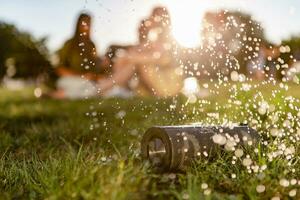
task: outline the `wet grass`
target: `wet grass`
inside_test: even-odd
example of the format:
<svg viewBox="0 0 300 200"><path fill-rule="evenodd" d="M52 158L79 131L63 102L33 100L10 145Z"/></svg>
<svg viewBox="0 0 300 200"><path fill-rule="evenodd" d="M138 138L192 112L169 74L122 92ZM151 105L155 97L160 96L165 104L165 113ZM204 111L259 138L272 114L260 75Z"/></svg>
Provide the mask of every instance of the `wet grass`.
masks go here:
<svg viewBox="0 0 300 200"><path fill-rule="evenodd" d="M186 99L182 97L166 99L142 98L135 98L128 100L119 99L68 101L61 101L41 99L35 99L31 94L31 90L16 93L1 89L0 114L0 198L7 199L269 199L277 195L283 199L288 198L291 190L296 189L298 193L293 199L300 198L299 184L282 187L278 181L283 178L300 180L300 163L299 156L295 157L291 166L287 160L280 156L269 162L264 154L271 150L263 147L255 153L249 149L248 153L258 166L266 165L267 169L262 173L249 173L239 160L232 164L232 152L221 153L211 160L203 159L188 169L187 173L169 174L157 174L151 171L147 164L142 162L139 154L141 137L145 130L154 125L163 125L182 124L192 122L215 122L211 119L207 121L207 113L215 112L215 103L225 106L219 109L220 118L224 117L244 121L256 117L256 111L246 114L240 106L233 108L226 108L228 92L209 97L211 104L186 104ZM282 100L282 96L278 95L273 101L284 111L292 113ZM299 86L291 86L290 90L283 95L300 97ZM267 119L262 117L261 124L258 128L261 133L268 132L268 127L264 124ZM250 92L239 97L242 102L252 98L256 93ZM262 183L266 188L265 192L258 193L255 188ZM270 96L272 88L262 88L263 93ZM295 131L299 127L299 123L294 126ZM299 155L299 146L295 154ZM208 189L203 185L204 182L208 185ZM231 178L234 173L237 178Z"/></svg>

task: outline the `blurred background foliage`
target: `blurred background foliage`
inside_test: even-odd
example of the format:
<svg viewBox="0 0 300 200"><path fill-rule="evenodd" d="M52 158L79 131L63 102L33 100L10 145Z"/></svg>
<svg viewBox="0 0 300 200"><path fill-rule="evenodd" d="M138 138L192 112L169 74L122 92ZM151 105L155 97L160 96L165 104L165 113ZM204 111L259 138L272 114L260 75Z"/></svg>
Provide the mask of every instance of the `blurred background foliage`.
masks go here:
<svg viewBox="0 0 300 200"><path fill-rule="evenodd" d="M18 28L13 25L4 22L0 22L0 78L2 78L6 75L13 78L38 78L42 76L48 76L48 74L52 69L49 59L49 52L45 44L46 38L37 39L33 37L30 33L20 31Z"/></svg>

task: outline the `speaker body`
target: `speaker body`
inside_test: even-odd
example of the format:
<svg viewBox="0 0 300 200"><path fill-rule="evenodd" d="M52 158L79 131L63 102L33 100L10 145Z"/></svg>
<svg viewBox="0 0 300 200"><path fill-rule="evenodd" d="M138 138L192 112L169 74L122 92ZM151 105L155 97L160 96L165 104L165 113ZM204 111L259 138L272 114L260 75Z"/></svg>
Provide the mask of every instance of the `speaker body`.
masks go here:
<svg viewBox="0 0 300 200"><path fill-rule="evenodd" d="M141 149L142 158L150 161L151 164L160 171L173 171L184 170L196 159L204 156L207 157L214 154L219 148L233 149L238 145L251 145L256 143L259 139L259 135L255 130L244 125L232 127L212 126L204 126L184 125L182 126L156 126L148 129L142 138Z"/></svg>

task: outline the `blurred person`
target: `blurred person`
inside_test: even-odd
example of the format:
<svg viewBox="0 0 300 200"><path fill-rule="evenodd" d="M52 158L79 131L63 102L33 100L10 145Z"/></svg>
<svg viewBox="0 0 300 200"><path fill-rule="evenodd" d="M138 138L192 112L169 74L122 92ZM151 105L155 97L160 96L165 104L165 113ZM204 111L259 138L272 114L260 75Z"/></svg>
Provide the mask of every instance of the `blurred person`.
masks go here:
<svg viewBox="0 0 300 200"><path fill-rule="evenodd" d="M107 50L105 54L102 58L102 66L104 70L105 77L111 77L114 72L113 67L115 63L115 61L120 54L125 51L132 47L133 46L127 45L110 45ZM134 95L130 87L130 81L126 82L128 83L121 84L123 85L120 87L114 86L109 92L104 95L106 97L115 97L128 98Z"/></svg>
<svg viewBox="0 0 300 200"><path fill-rule="evenodd" d="M96 48L93 42L90 37L91 27L91 15L84 13L79 15L76 26L74 35L70 40L66 41L62 48L58 51L59 63L56 69L56 72L59 78L57 82L57 90L50 95L51 97L56 98L69 98L73 99L94 96L97 94L97 90L95 82L102 78L100 64L100 60L97 56Z"/></svg>
<svg viewBox="0 0 300 200"><path fill-rule="evenodd" d="M171 25L168 11L163 7L156 7L149 18L142 21L139 30L139 44L131 47L126 50L119 51L114 61L113 72L111 78L101 80L98 85L101 93L103 94L108 93L116 86L123 87L135 76L138 83L133 87L135 92L141 95L150 94L157 96L172 96L178 94L182 86L182 77L176 73L176 69L173 57L172 56L174 48L170 29Z"/></svg>
<svg viewBox="0 0 300 200"><path fill-rule="evenodd" d="M211 78L218 78L220 75L227 76L234 71L244 76L246 76L254 72L249 71L255 64L253 61L251 64L251 60L255 60L258 53L257 45L266 39L264 37L263 29L255 19L250 15L237 11L220 10L216 12L208 12L204 15L202 33L203 52L205 63L204 65Z"/></svg>
<svg viewBox="0 0 300 200"><path fill-rule="evenodd" d="M300 84L300 49L296 50L291 54L292 55L289 57L293 59L290 59L289 63L288 63L290 67L287 71L286 76L287 74L287 80L291 80L296 83L299 84Z"/></svg>
<svg viewBox="0 0 300 200"><path fill-rule="evenodd" d="M248 60L247 65L247 69L249 76L257 80L263 80L265 77L265 72L264 70L266 62L266 47L263 45L262 44L258 51L257 57L252 59Z"/></svg>
<svg viewBox="0 0 300 200"><path fill-rule="evenodd" d="M115 59L118 54L118 52L123 51L121 50L126 50L132 47L133 46L127 45L117 45L113 44L108 47L104 56L102 57L101 62L105 75L111 75L112 71L112 68L114 64Z"/></svg>
<svg viewBox="0 0 300 200"><path fill-rule="evenodd" d="M284 68L283 70L283 63L281 63L281 61L279 47L271 44L267 44L264 46L265 56L265 65L264 69L265 77L268 78L272 77L277 80L279 80L281 81L284 76L285 70Z"/></svg>
<svg viewBox="0 0 300 200"><path fill-rule="evenodd" d="M278 46L273 45L268 43L263 43L260 47L259 49L257 58L249 61L247 66L250 73L253 77L259 80L273 78L280 81L284 78L286 69L284 69L284 67L289 65L284 65L283 59L280 58L281 54Z"/></svg>

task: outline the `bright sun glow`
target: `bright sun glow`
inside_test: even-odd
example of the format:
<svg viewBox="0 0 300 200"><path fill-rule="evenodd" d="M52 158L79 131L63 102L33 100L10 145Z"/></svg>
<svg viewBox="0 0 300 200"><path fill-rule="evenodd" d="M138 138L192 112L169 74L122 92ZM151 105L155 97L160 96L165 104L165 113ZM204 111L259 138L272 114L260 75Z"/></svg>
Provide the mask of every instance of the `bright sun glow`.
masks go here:
<svg viewBox="0 0 300 200"><path fill-rule="evenodd" d="M194 1L189 0L184 1L172 1L173 4L170 4L170 9L172 24L172 31L173 35L175 38L179 43L180 44L185 47L195 47L199 46L200 42L201 24L201 20L203 12L203 10L199 4Z"/></svg>

